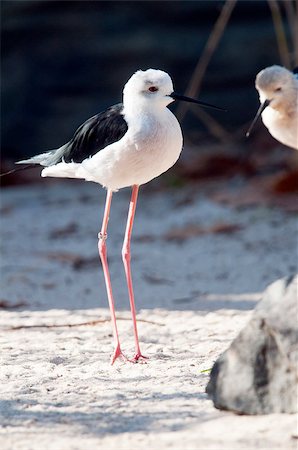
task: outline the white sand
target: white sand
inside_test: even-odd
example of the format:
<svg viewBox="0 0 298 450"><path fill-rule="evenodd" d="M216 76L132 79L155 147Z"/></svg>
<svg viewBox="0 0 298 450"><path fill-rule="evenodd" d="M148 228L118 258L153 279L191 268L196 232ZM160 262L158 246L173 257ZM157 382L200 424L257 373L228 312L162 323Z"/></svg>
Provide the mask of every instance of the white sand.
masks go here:
<svg viewBox="0 0 298 450"><path fill-rule="evenodd" d="M241 210L234 210L211 202L192 187L193 203L183 203L188 189L152 194L141 192L134 231L133 252L133 271L142 351L149 357L148 364L125 364L118 360L112 368L108 362L112 349L111 326L108 320L92 326L23 328L34 325L65 325L109 318L104 282L97 254L97 235L103 210L104 192L93 185L67 182L27 188L5 189L2 194L1 235L1 303L12 307L1 311L1 395L0 446L1 450L62 449L175 449L288 449L297 447L296 417L292 415L242 416L216 410L205 394L208 373L203 371L210 368L216 358L230 343L247 321L264 288L273 280L297 270L296 251L297 217L278 210L258 207ZM120 332L124 352L130 357L133 353L133 340L129 313L127 295L120 254L129 193L121 190L114 198L108 241L111 272L118 311ZM162 237L174 229L191 224L206 231L222 223L242 226L242 230L229 234L207 233L179 241L169 241Z"/></svg>

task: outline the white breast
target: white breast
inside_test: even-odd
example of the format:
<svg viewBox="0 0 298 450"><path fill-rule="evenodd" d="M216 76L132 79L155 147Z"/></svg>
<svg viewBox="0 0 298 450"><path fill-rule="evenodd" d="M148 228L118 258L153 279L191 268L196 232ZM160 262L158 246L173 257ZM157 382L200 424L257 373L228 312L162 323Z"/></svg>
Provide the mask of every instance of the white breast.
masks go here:
<svg viewBox="0 0 298 450"><path fill-rule="evenodd" d="M86 180L98 182L109 189L115 190L136 184L139 185L144 184L166 171L175 164L182 150L182 135L179 123L174 115L166 108L159 114L144 114L140 120L129 126L129 130L121 140L105 148L91 158L83 162L79 170L78 175Z"/></svg>
<svg viewBox="0 0 298 450"><path fill-rule="evenodd" d="M272 108L267 107L262 114L262 119L264 124L268 129L271 135L280 142L288 146L293 148L298 149L298 119L297 115L289 117L281 114L277 111Z"/></svg>

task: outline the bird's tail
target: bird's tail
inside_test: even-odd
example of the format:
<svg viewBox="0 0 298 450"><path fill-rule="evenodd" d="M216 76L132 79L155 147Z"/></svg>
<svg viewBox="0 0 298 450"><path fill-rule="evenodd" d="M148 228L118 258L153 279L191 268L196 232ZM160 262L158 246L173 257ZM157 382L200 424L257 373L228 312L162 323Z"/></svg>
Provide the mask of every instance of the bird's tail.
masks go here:
<svg viewBox="0 0 298 450"><path fill-rule="evenodd" d="M22 171L27 169L32 168L37 164L41 164L41 162L44 158L44 154L40 154L28 159L15 162L15 164L24 164L24 166L20 167L14 168L6 172L0 174L0 177L6 176L16 172Z"/></svg>
<svg viewBox="0 0 298 450"><path fill-rule="evenodd" d="M62 151L64 147L61 147L61 148L36 155L28 159L22 160L15 162L15 164L24 164L24 166L16 168L13 169L7 172L0 174L0 177L4 176L20 171L27 169L32 168L36 165L46 166L51 165L56 163L56 160L58 160L60 156L60 152Z"/></svg>
<svg viewBox="0 0 298 450"><path fill-rule="evenodd" d="M36 155L28 159L18 161L14 164L28 164L30 165L39 164L43 166L47 166L50 161L52 155L53 156L56 152L56 150L52 150L47 152Z"/></svg>

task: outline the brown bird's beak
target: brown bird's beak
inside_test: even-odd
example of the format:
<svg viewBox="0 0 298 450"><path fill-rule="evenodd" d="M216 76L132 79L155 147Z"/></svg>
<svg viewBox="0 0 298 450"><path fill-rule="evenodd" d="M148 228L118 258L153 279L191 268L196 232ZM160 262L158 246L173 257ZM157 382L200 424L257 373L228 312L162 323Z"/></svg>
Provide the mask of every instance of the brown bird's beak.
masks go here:
<svg viewBox="0 0 298 450"><path fill-rule="evenodd" d="M246 136L247 138L250 136L251 132L257 121L260 116L266 107L270 105L271 100L266 99L260 106L247 132L246 131Z"/></svg>

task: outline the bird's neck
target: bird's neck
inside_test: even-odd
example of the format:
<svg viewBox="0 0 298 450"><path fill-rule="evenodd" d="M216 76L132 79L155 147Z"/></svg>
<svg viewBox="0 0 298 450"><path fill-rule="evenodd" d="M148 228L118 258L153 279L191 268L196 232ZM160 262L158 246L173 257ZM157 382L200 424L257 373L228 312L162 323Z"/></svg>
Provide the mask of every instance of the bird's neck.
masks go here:
<svg viewBox="0 0 298 450"><path fill-rule="evenodd" d="M161 107L157 105L148 104L148 102L142 101L134 101L130 102L124 102L123 114L128 122L144 121L147 118L151 118L153 117L161 119L168 112L167 108Z"/></svg>
<svg viewBox="0 0 298 450"><path fill-rule="evenodd" d="M297 99L291 98L290 97L276 105L273 105L272 109L274 109L276 113L283 117L287 118L291 118L297 114L297 105L298 107Z"/></svg>

